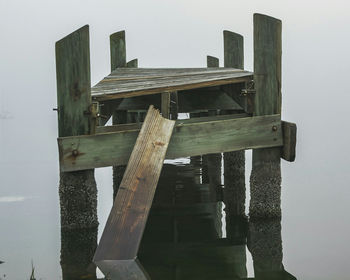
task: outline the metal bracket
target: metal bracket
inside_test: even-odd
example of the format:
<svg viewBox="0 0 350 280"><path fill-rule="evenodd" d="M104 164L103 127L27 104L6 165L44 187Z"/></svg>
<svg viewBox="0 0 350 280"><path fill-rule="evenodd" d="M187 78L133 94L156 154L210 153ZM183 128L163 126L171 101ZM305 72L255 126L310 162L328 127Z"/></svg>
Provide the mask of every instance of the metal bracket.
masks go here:
<svg viewBox="0 0 350 280"><path fill-rule="evenodd" d="M239 95L244 96L245 96L253 94L257 93L256 92L256 91L254 87L254 81L252 80L250 81L245 83L245 88L241 90L241 94Z"/></svg>

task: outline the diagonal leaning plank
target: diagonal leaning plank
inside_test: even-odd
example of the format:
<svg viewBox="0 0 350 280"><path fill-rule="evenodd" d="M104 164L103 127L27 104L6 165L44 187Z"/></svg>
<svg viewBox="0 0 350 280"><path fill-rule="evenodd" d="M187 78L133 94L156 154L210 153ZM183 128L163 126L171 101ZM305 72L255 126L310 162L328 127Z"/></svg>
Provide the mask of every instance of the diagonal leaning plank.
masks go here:
<svg viewBox="0 0 350 280"><path fill-rule="evenodd" d="M139 267L136 261L137 253L149 212L168 146L173 130L175 122L161 117L157 110L150 106L146 117L139 134L132 152L124 175L100 241L94 257L94 261L105 274L110 273L117 273L115 270L125 273L137 273Z"/></svg>

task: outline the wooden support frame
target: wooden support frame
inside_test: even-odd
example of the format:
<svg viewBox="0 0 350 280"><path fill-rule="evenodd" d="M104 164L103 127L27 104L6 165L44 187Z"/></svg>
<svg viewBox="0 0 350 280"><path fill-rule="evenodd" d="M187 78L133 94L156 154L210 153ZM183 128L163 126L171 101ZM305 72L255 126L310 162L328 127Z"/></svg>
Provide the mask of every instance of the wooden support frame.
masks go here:
<svg viewBox="0 0 350 280"><path fill-rule="evenodd" d="M218 117L209 117L204 121L194 121L187 123L182 120L178 120L176 124L166 157L168 159L172 159L180 157L249 149L255 148L274 147L278 147L283 145L280 115L274 115L258 117L248 117L238 118L234 115L230 115L223 120L217 120ZM60 166L62 171L70 171L114 165L126 164L129 158L133 146L139 133L139 129L133 129L122 131L99 134L92 136L91 135L62 138L58 139L60 159Z"/></svg>

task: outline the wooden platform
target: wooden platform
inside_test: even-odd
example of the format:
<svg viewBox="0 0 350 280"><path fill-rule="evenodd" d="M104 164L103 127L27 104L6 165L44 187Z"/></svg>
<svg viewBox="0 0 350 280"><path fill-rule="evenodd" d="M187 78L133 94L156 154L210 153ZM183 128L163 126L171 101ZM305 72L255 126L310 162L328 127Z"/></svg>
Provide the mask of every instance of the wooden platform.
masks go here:
<svg viewBox="0 0 350 280"><path fill-rule="evenodd" d="M101 101L137 96L159 93L208 87L249 81L253 79L253 74L252 72L231 68L118 68L98 83L91 89L91 95L94 100Z"/></svg>

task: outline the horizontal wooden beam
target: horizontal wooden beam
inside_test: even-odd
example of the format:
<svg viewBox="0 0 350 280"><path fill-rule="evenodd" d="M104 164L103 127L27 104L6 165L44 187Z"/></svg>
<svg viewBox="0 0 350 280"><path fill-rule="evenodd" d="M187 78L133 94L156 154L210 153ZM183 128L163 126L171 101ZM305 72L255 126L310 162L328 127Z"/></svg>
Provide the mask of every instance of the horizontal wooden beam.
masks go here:
<svg viewBox="0 0 350 280"><path fill-rule="evenodd" d="M236 118L235 116L227 116L223 120L215 116L203 121L187 122L181 119L176 123L166 156L167 160L182 157L249 149L253 149L282 146L283 142L280 115L267 115L269 116ZM139 132L139 128L132 128L123 131L104 133L101 134L59 138L58 140L60 160L60 169L64 172L116 165L122 165L127 163Z"/></svg>

